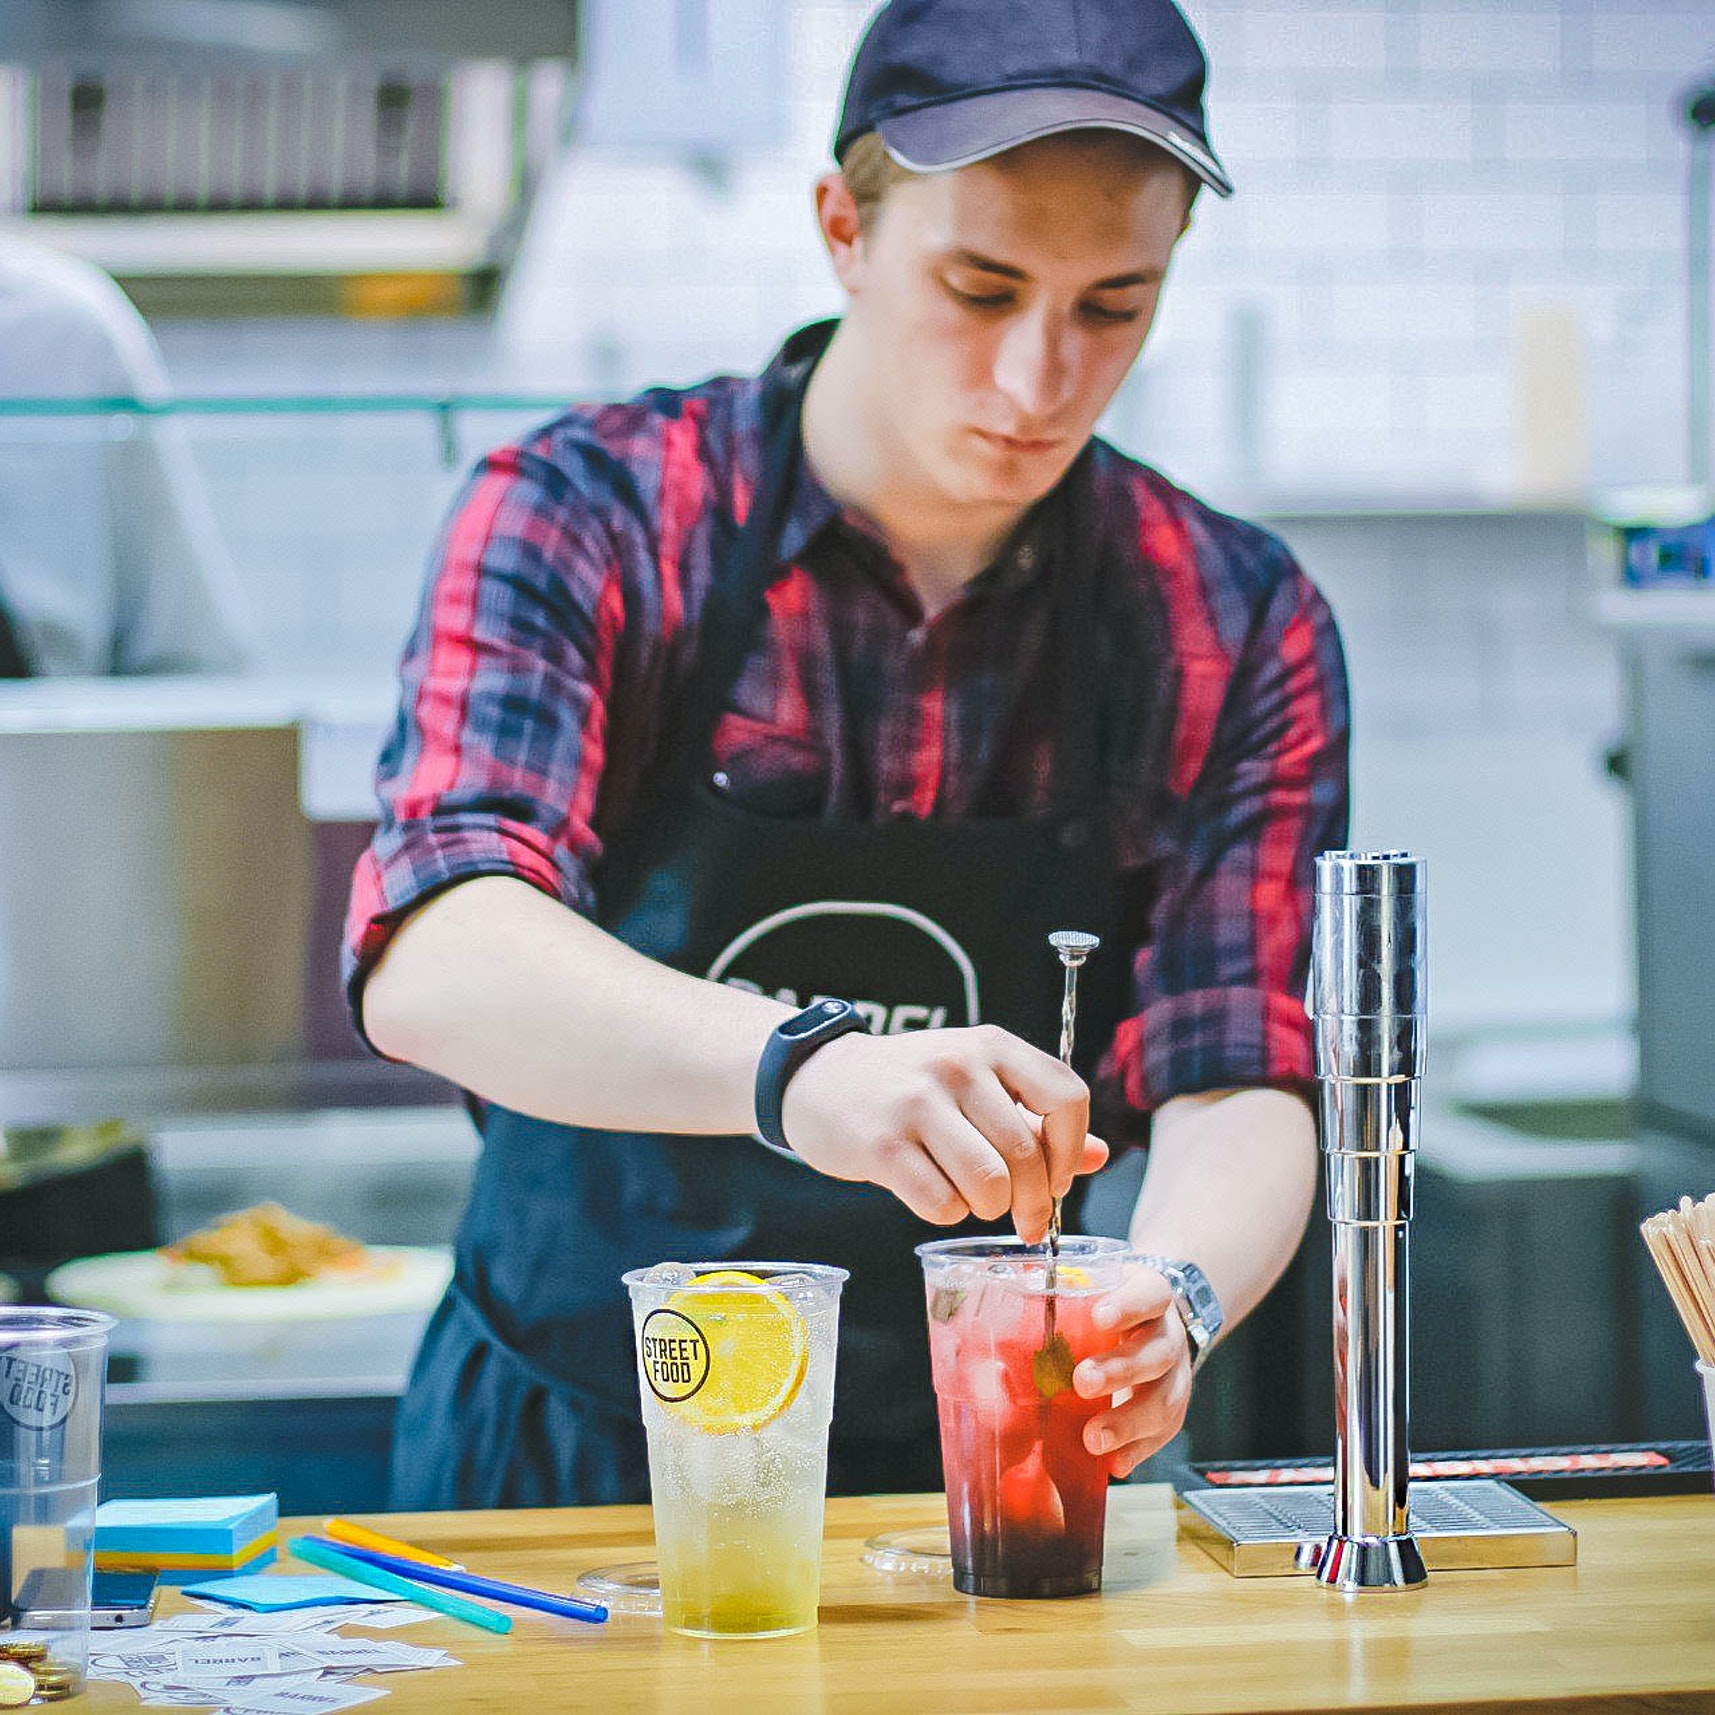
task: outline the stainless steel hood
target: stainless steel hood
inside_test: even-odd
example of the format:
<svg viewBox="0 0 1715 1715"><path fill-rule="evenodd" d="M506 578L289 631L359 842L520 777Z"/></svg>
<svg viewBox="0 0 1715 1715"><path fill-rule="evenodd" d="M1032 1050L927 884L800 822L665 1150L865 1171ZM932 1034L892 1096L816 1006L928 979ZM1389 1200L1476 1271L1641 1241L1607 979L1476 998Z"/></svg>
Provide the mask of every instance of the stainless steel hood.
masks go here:
<svg viewBox="0 0 1715 1715"><path fill-rule="evenodd" d="M0 695L0 1128L64 1126L118 1116L142 1126L168 1115L417 1104L448 1099L448 1086L363 1051L346 1017L335 966L344 897L366 824L324 821L326 785L313 755L327 733L378 735L387 718L386 685L296 675L274 678L42 679L9 683Z"/></svg>
<svg viewBox="0 0 1715 1715"><path fill-rule="evenodd" d="M0 59L27 64L64 56L154 53L173 56L227 54L275 62L379 56L396 63L403 57L426 60L570 58L575 52L576 0L417 0L9 0L0 11Z"/></svg>
<svg viewBox="0 0 1715 1715"><path fill-rule="evenodd" d="M559 144L577 41L577 0L293 0L8 0L0 9L0 229L8 219L45 242L84 256L129 281L210 276L229 280L404 275L486 279L506 264L537 172Z"/></svg>

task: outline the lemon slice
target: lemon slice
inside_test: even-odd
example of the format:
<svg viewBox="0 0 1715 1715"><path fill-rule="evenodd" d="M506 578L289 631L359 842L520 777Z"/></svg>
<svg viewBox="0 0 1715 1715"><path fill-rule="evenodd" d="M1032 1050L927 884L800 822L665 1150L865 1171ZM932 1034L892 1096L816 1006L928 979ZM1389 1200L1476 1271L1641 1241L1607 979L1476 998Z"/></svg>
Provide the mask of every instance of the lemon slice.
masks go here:
<svg viewBox="0 0 1715 1715"><path fill-rule="evenodd" d="M717 1271L697 1277L694 1289L673 1294L666 1307L695 1324L708 1346L707 1378L689 1397L665 1403L675 1417L711 1434L761 1429L784 1413L796 1397L808 1367L809 1335L803 1314L781 1293L768 1289L764 1280L743 1271ZM726 1285L731 1291L709 1290Z"/></svg>
<svg viewBox="0 0 1715 1715"><path fill-rule="evenodd" d="M1091 1285L1091 1279L1087 1271L1077 1265L1061 1264L1054 1271L1057 1285L1083 1288Z"/></svg>

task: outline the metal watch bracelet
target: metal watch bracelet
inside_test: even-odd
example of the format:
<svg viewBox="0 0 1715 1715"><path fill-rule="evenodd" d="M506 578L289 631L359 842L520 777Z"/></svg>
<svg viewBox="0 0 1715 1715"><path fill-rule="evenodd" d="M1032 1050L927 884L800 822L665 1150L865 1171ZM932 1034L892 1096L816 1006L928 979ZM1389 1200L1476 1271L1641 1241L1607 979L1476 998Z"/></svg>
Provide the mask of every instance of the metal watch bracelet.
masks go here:
<svg viewBox="0 0 1715 1715"><path fill-rule="evenodd" d="M1185 1328L1192 1355L1193 1375L1199 1371L1220 1335L1225 1321L1218 1297L1204 1272L1193 1262L1156 1254L1139 1253L1137 1259L1160 1272L1169 1283L1176 1309Z"/></svg>

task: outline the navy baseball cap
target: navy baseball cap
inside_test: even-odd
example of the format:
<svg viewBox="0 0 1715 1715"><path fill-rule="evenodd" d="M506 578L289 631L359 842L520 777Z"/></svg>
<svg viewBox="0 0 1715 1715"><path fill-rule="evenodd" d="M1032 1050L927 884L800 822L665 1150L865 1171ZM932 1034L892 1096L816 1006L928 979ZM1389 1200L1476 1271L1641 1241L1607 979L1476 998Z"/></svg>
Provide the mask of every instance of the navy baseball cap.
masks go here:
<svg viewBox="0 0 1715 1715"><path fill-rule="evenodd" d="M1052 133L1091 128L1122 130L1143 138L1174 155L1217 193L1230 196L1233 185L1209 144L1203 102L1207 65L1199 42L1172 0L887 0L872 18L851 67L833 154L838 161L855 137L874 129L893 158L910 170L929 172L958 168Z"/></svg>

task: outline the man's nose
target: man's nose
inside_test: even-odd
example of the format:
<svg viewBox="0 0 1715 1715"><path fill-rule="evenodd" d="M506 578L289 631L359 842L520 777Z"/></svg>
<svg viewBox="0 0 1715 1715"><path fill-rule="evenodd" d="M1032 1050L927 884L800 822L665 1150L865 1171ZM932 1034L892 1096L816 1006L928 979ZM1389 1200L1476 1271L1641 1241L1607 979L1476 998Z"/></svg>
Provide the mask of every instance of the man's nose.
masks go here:
<svg viewBox="0 0 1715 1715"><path fill-rule="evenodd" d="M1075 378L1076 357L1073 336L1045 312L1022 316L1005 331L997 354L994 379L998 388L1034 426L1052 419L1069 398Z"/></svg>

